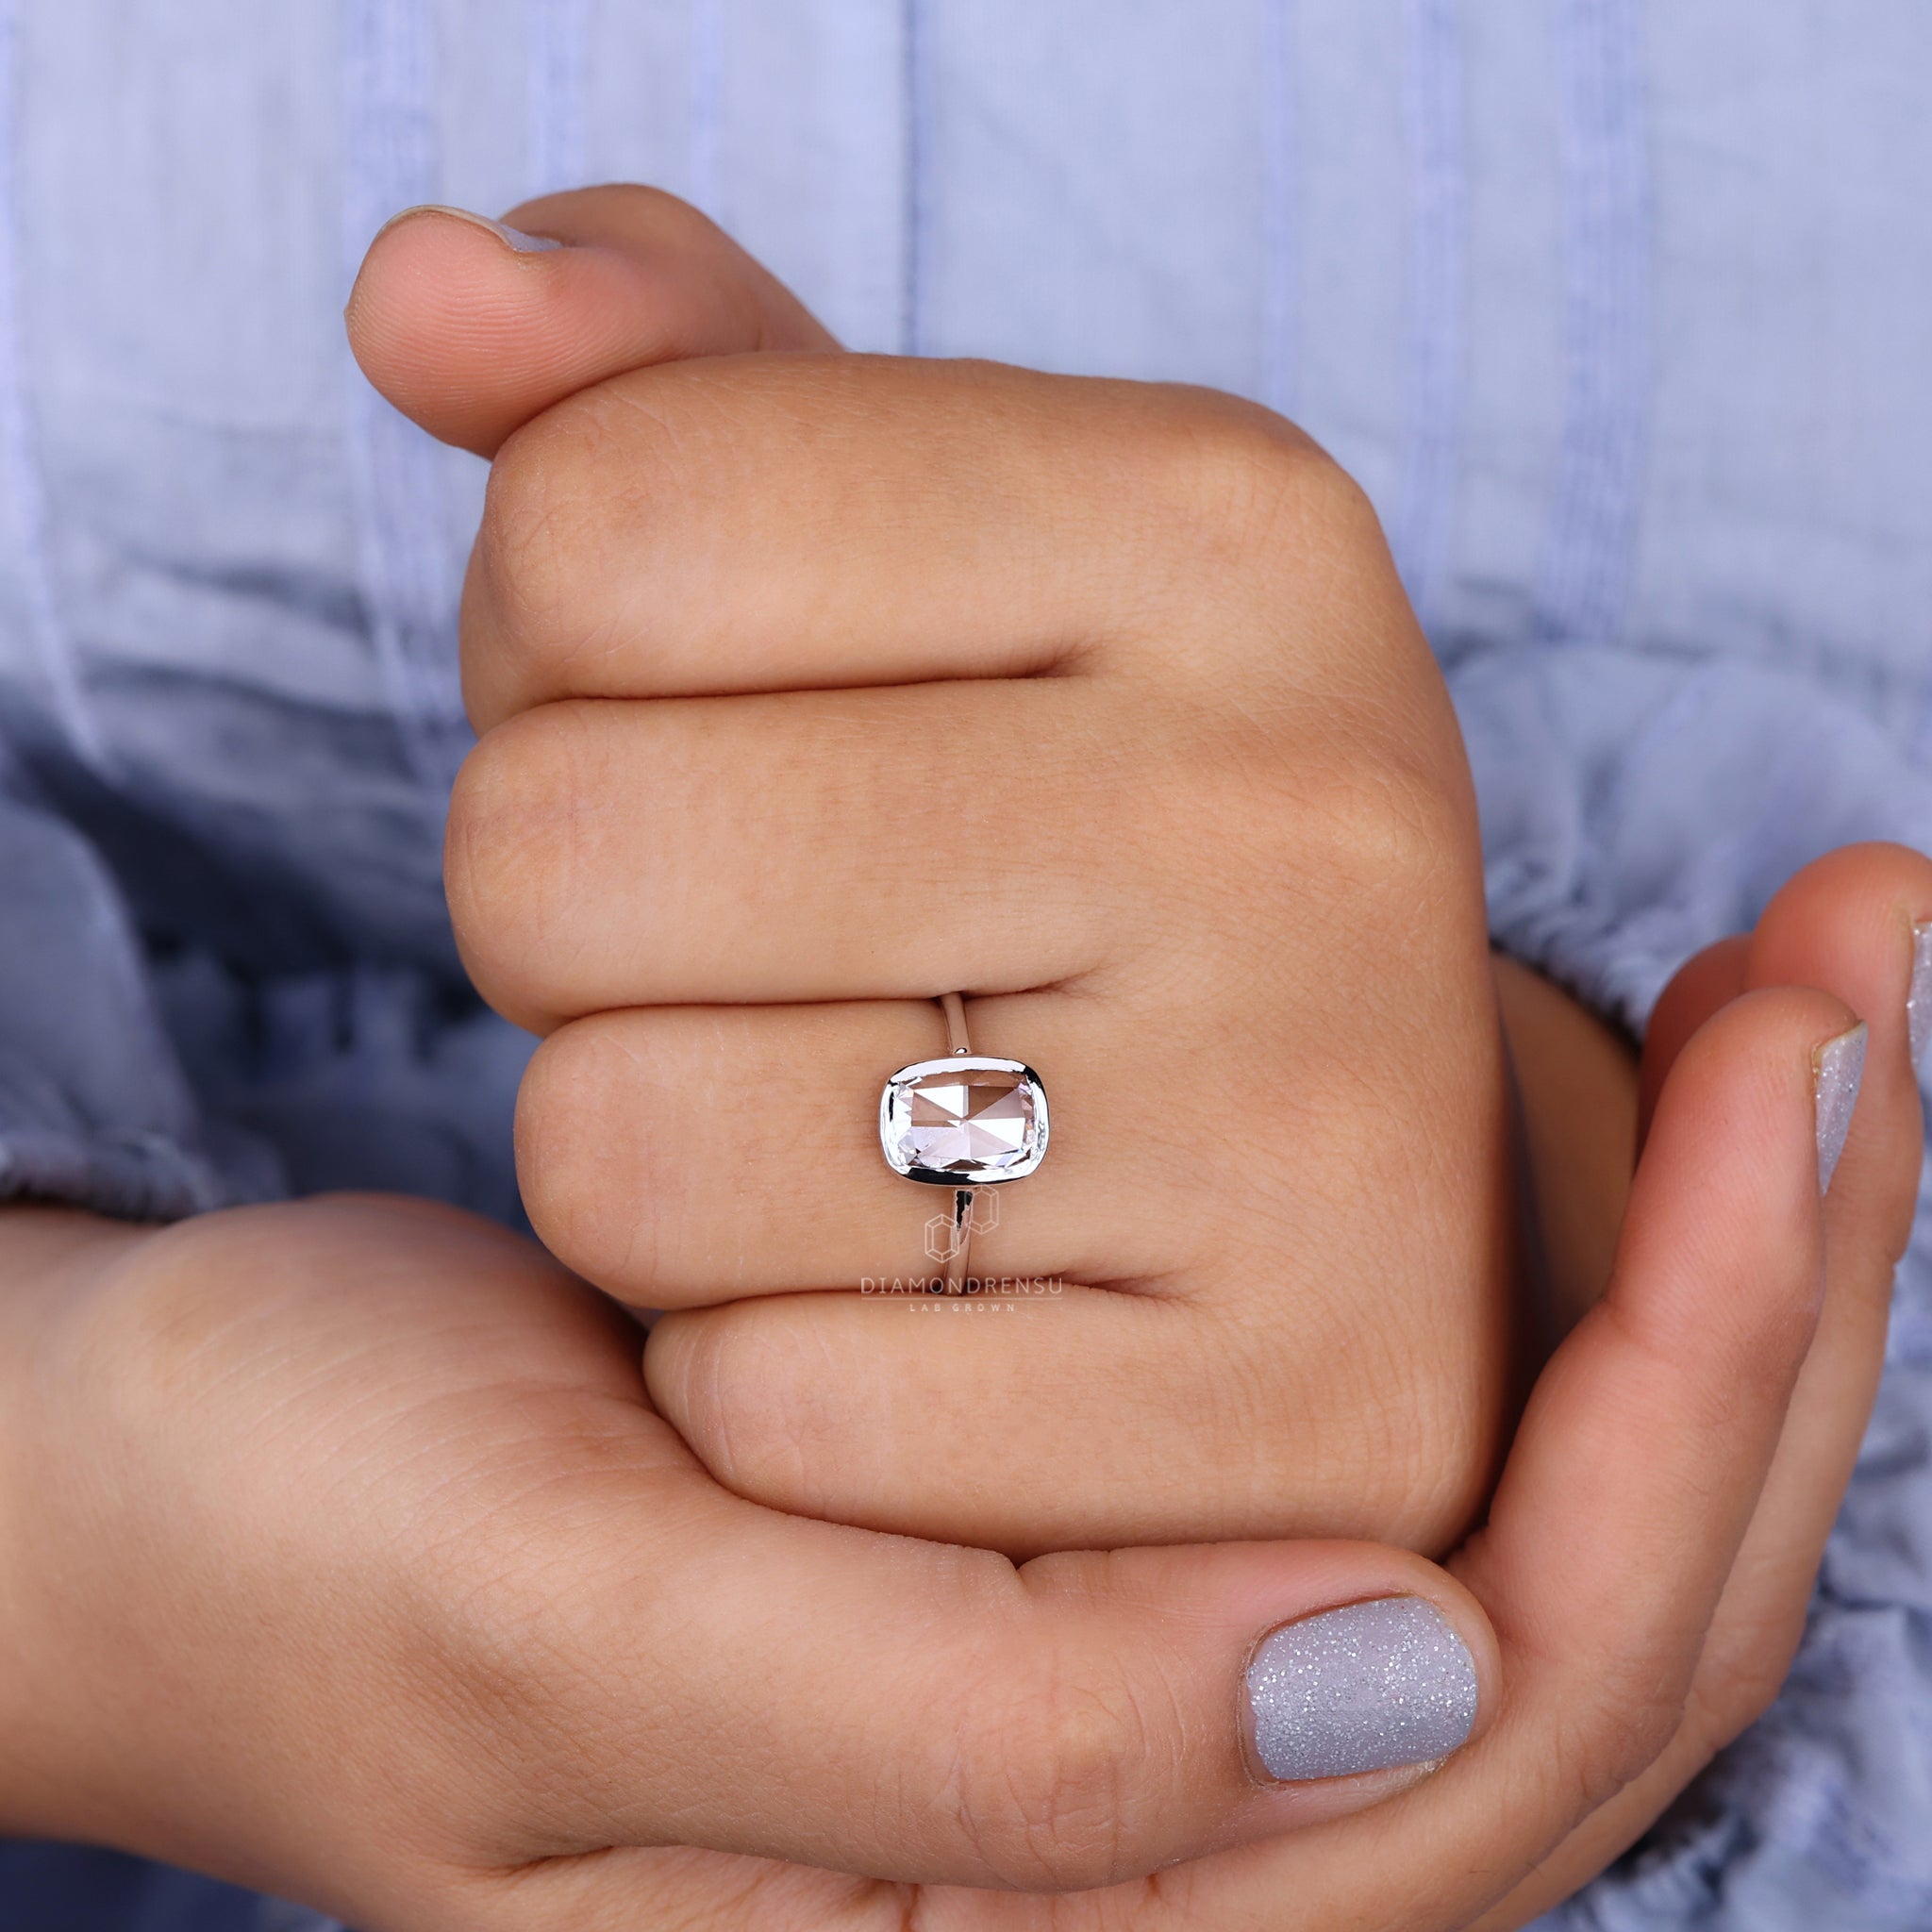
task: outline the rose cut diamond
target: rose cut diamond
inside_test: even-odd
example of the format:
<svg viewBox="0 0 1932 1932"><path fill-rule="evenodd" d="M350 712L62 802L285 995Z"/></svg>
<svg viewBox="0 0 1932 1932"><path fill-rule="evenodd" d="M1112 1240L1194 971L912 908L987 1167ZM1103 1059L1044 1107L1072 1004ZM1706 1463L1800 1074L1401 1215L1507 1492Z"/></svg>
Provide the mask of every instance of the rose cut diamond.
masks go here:
<svg viewBox="0 0 1932 1932"><path fill-rule="evenodd" d="M887 1162L899 1174L921 1181L956 1186L988 1185L1030 1174L1043 1157L1049 1134L1045 1094L1038 1075L1022 1062L976 1056L957 1055L903 1067L886 1085L880 1105L880 1137Z"/></svg>

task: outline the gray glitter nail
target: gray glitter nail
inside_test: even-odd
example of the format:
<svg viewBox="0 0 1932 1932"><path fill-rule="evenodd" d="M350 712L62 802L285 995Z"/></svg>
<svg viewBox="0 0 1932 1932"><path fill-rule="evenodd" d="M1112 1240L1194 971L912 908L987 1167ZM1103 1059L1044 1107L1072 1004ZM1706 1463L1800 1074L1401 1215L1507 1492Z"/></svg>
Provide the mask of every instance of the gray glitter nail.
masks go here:
<svg viewBox="0 0 1932 1932"><path fill-rule="evenodd" d="M491 229L516 253L532 254L558 250L564 245L554 238L532 235L512 227L499 221L483 218L481 225Z"/></svg>
<svg viewBox="0 0 1932 1932"><path fill-rule="evenodd" d="M1820 1191L1827 1191L1851 1126L1865 1062L1868 1030L1863 1023L1829 1041L1817 1051L1814 1062L1814 1097Z"/></svg>
<svg viewBox="0 0 1932 1932"><path fill-rule="evenodd" d="M428 211L453 217L491 233L513 251L520 254L534 254L560 249L564 244L553 238L531 235L470 209L446 204L422 204L404 210L385 225L384 232L404 220Z"/></svg>
<svg viewBox="0 0 1932 1932"><path fill-rule="evenodd" d="M1913 1066L1922 1072L1925 1069L1928 1046L1932 1046L1932 920L1915 924L1912 971L1907 1000L1908 1038Z"/></svg>
<svg viewBox="0 0 1932 1932"><path fill-rule="evenodd" d="M1447 1755L1466 1740L1476 1715L1479 1690L1472 1657L1446 1619L1425 1599L1398 1597L1352 1605L1292 1623L1272 1633L1259 1645L1246 1672L1256 1754L1271 1776L1283 1781L1333 1777L1424 1762Z"/></svg>

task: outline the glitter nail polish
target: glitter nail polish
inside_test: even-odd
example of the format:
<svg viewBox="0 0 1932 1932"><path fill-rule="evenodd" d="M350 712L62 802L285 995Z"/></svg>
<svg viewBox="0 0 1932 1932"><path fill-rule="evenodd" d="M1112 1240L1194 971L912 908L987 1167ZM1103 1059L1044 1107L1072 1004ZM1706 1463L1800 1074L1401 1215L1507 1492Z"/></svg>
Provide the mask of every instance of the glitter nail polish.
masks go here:
<svg viewBox="0 0 1932 1932"><path fill-rule="evenodd" d="M1932 920L1916 924L1913 930L1913 960L1907 1001L1907 1028L1912 1061L1915 1068L1924 1072L1926 1065L1928 1046L1932 1046Z"/></svg>
<svg viewBox="0 0 1932 1932"><path fill-rule="evenodd" d="M534 254L560 249L564 244L553 238L531 235L491 218L480 218L479 225L491 231L514 252L521 254Z"/></svg>
<svg viewBox="0 0 1932 1932"><path fill-rule="evenodd" d="M1434 1606L1422 1598L1397 1597L1349 1605L1275 1629L1259 1643L1245 1674L1255 1755L1271 1777L1284 1781L1332 1777L1421 1763L1448 1755L1467 1739L1477 1712L1478 1690L1473 1657L1452 1626Z"/></svg>
<svg viewBox="0 0 1932 1932"><path fill-rule="evenodd" d="M1866 1056L1868 1029L1863 1022L1818 1048L1813 1060L1815 1115L1820 1191L1827 1191L1851 1126Z"/></svg>

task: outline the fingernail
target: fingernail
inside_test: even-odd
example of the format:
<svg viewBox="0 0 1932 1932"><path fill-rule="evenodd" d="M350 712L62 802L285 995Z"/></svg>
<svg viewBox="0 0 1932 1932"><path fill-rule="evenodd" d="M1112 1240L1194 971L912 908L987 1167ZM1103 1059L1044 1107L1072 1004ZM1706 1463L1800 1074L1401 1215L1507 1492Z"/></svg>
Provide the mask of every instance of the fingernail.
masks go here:
<svg viewBox="0 0 1932 1932"><path fill-rule="evenodd" d="M1814 1057L1814 1097L1820 1191L1828 1190L1851 1124L1865 1062L1868 1030L1863 1022L1820 1047Z"/></svg>
<svg viewBox="0 0 1932 1932"><path fill-rule="evenodd" d="M1907 1001L1908 1041L1914 1069L1923 1071L1925 1066L1928 1044L1932 1044L1932 920L1916 924L1913 930L1913 964Z"/></svg>
<svg viewBox="0 0 1932 1932"><path fill-rule="evenodd" d="M1346 1606L1282 1626L1261 1641L1245 1673L1255 1754L1271 1777L1284 1781L1334 1777L1424 1762L1453 1753L1467 1739L1476 1716L1479 1688L1472 1657L1451 1624L1433 1605L1418 1597L1396 1597Z"/></svg>
<svg viewBox="0 0 1932 1932"><path fill-rule="evenodd" d="M414 215L429 212L454 217L491 233L515 252L521 254L532 254L558 249L564 245L555 239L530 235L471 210L449 205L427 204L407 209L392 219L389 225Z"/></svg>

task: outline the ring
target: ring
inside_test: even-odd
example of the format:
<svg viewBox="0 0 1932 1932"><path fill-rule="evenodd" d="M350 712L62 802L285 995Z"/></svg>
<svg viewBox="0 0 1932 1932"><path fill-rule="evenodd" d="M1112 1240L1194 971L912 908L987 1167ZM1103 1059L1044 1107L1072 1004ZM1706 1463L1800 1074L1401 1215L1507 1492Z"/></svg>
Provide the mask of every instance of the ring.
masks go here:
<svg viewBox="0 0 1932 1932"><path fill-rule="evenodd" d="M895 1173L921 1183L951 1189L953 1197L934 1258L944 1266L944 1292L964 1292L977 1191L1030 1175L1040 1165L1048 1145L1049 1119L1045 1091L1039 1075L1024 1062L972 1054L961 996L954 991L940 1000L946 1020L949 1052L946 1058L918 1061L900 1068L886 1082L879 1104L879 1133L885 1158Z"/></svg>

